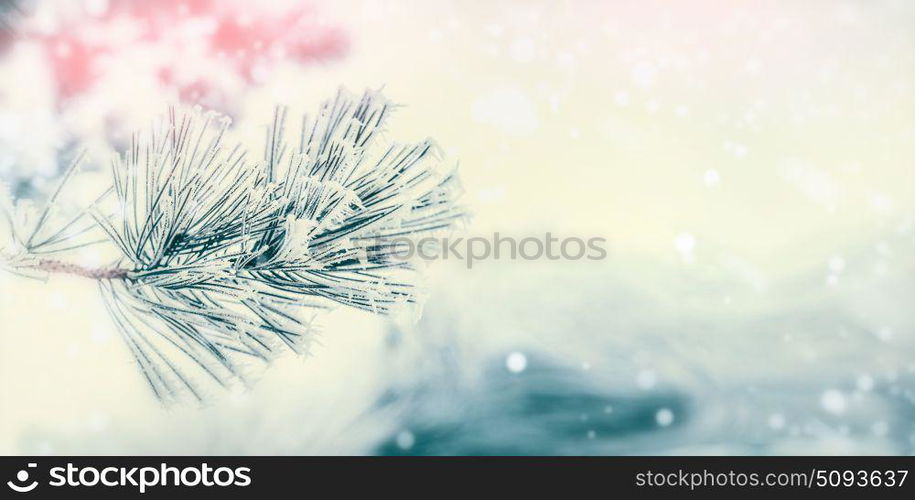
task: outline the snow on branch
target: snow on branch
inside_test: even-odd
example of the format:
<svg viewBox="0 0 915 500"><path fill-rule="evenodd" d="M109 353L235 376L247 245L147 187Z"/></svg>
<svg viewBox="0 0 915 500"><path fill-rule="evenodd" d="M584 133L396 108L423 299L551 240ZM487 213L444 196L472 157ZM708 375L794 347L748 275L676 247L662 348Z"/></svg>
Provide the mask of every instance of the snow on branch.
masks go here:
<svg viewBox="0 0 915 500"><path fill-rule="evenodd" d="M284 351L305 352L314 336L313 318L304 314L336 303L384 315L417 302L416 274L408 262L395 257L398 238L419 238L431 232L451 230L465 215L456 201L461 192L453 171L444 167L437 147L429 140L414 144L382 144L379 136L394 106L376 91L354 96L342 90L312 117L303 117L296 141L287 142L287 110L277 108L262 158L253 157L242 146L228 142L229 121L215 114L172 111L148 130L134 135L128 148L111 163L112 186L85 210L60 219L57 197L77 171L82 159L77 159L42 212L4 195L3 212L8 232L0 263L9 271L33 277L61 271L97 280L108 310L154 393L165 402L204 398L211 385L230 387L247 384L253 361L268 362ZM56 258L74 249L97 243L115 247L121 258L109 268L89 269Z"/></svg>

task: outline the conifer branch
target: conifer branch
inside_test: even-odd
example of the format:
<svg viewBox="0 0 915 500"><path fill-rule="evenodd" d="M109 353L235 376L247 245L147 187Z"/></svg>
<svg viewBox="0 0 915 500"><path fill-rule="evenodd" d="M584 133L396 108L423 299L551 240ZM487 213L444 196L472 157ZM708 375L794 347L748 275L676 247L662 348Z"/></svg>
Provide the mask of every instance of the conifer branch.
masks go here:
<svg viewBox="0 0 915 500"><path fill-rule="evenodd" d="M415 269L396 257L396 238L417 237L454 228L464 215L456 201L461 193L453 171L442 169L437 147L429 139L415 144L379 144L378 138L394 105L374 91L355 97L341 90L334 99L325 103L314 117L304 117L295 148L286 144L286 110L279 107L267 132L266 148L258 161L239 144L230 144L229 122L216 115L170 111L167 118L133 137L128 150L115 157L111 167L112 184L86 209L62 218L59 198L79 169L82 158L76 160L42 211L6 197L2 212L9 228L5 247L0 239L0 266L12 272L38 278L51 273L65 273L96 280L109 313L154 393L165 402L204 398L210 385L229 387L249 384L253 364L268 362L286 350L305 354L314 336L313 311L339 304L384 315L418 302ZM89 268L56 256L102 242L121 255L115 265Z"/></svg>

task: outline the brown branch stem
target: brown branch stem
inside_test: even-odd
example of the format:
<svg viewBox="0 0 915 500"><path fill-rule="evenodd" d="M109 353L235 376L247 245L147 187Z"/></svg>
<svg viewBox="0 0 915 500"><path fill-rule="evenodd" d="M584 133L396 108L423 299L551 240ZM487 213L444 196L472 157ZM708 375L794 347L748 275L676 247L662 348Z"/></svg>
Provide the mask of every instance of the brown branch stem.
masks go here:
<svg viewBox="0 0 915 500"><path fill-rule="evenodd" d="M36 263L29 266L29 268L44 271L50 273L69 274L91 279L96 280L106 280L125 279L130 271L126 269L114 268L97 268L87 267L72 263L49 259L39 259Z"/></svg>

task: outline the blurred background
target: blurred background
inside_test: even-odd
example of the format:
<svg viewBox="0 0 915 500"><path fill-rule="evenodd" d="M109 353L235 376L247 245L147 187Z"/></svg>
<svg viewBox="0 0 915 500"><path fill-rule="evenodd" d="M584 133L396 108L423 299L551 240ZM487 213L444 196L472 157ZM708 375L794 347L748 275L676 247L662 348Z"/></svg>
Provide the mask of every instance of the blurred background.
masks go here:
<svg viewBox="0 0 915 500"><path fill-rule="evenodd" d="M238 135L260 141L277 103L306 112L343 86L354 91L379 88L402 106L390 121L388 138L407 142L433 136L459 169L473 216L465 235L605 237L610 255L603 261L484 261L467 270L460 260L436 262L428 266L428 302L419 322L393 321L339 308L321 317L321 343L307 359L286 356L246 394L216 394L206 407L160 407L133 364L91 282L55 276L47 284L0 274L0 454L915 454L915 4L904 0L703 1L426 1L246 2L195 0L34 0L0 3L0 177L19 197L42 199L78 149L89 150L88 184L102 181L105 154L122 148L130 134L175 103L218 110L232 116Z"/></svg>

